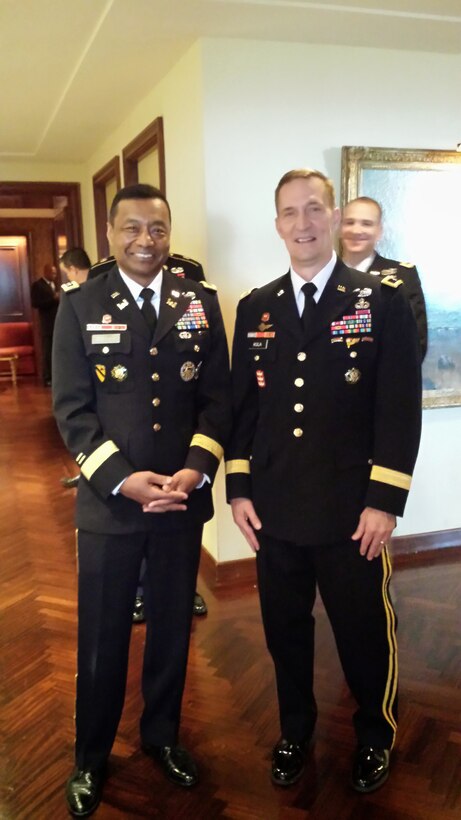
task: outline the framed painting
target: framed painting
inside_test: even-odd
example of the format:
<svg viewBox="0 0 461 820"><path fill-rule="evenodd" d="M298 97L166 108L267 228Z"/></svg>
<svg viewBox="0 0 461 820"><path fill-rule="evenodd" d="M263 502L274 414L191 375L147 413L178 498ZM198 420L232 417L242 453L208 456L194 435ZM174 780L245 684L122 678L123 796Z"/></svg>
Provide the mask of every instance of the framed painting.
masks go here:
<svg viewBox="0 0 461 820"><path fill-rule="evenodd" d="M383 210L384 232L377 249L383 256L416 264L420 276L427 305L429 341L427 355L423 365L423 406L427 408L461 405L461 260L458 247L461 224L461 151L421 150L345 146L342 151L341 205L361 195L372 197L381 204Z"/></svg>

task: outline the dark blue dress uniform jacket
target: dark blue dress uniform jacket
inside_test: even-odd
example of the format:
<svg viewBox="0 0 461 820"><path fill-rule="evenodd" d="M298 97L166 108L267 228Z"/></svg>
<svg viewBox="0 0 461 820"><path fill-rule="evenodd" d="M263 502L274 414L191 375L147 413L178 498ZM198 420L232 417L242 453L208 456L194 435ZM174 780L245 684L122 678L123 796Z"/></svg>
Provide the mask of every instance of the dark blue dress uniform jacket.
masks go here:
<svg viewBox="0 0 461 820"><path fill-rule="evenodd" d="M420 357L415 321L408 301L395 277L381 279L350 269L339 259L316 308L314 322L306 338L303 334L289 274L251 292L239 302L233 348L232 372L234 429L226 455L228 500L239 497L251 498L267 535L300 544L328 544L351 537L365 505L402 516L419 445L421 422L421 390ZM364 324L358 329L358 316ZM341 327L348 332L334 332Z"/></svg>
<svg viewBox="0 0 461 820"><path fill-rule="evenodd" d="M83 480L79 482L76 517L78 528L94 532L120 534L143 530L184 528L210 519L213 513L210 484L190 494L187 512L144 514L139 504L111 491L133 471L149 470L169 475L184 467L195 469L214 478L230 428L230 409L228 349L216 291L212 285L195 283L164 270L158 323L153 338L141 312L119 274L117 265L109 271L80 287L71 284L64 287L55 328L53 360L53 388L55 416L65 443L81 468ZM195 308L203 309L207 328L185 330L178 326L194 299Z"/></svg>
<svg viewBox="0 0 461 820"><path fill-rule="evenodd" d="M421 360L424 360L427 352L428 342L427 314L425 300L419 275L416 266L412 264L399 262L382 256L376 253L368 272L372 274L378 273L382 276L386 276L392 273L398 278L402 280L405 291L407 295L415 317L421 349Z"/></svg>

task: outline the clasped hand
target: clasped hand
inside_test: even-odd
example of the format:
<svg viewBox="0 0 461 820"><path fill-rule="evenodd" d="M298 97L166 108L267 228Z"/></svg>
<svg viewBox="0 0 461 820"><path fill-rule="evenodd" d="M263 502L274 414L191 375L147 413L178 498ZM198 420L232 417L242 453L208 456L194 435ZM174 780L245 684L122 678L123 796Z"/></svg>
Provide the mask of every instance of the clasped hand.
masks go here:
<svg viewBox="0 0 461 820"><path fill-rule="evenodd" d="M148 471L141 471L133 473L124 481L120 489L121 494L141 504L144 512L158 513L176 511L185 511L187 507L186 503L189 493L202 481L202 474L197 471L183 468L172 476L168 476Z"/></svg>

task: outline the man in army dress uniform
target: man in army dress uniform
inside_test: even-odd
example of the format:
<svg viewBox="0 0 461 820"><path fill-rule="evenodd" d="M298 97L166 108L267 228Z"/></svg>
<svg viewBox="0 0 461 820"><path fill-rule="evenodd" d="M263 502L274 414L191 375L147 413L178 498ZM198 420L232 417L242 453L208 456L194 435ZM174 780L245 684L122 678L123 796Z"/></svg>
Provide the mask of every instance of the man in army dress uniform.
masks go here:
<svg viewBox="0 0 461 820"><path fill-rule="evenodd" d="M403 282L403 286L411 305L416 320L421 350L421 360L424 360L427 350L428 339L426 306L420 279L416 267L410 263L405 263L383 257L374 249L382 235L382 210L380 204L374 199L362 196L351 201L343 209L340 232L342 255L343 260L351 267L378 276L394 275Z"/></svg>
<svg viewBox="0 0 461 820"><path fill-rule="evenodd" d="M178 745L179 722L203 523L213 515L211 488L230 426L228 353L215 286L180 279L162 268L169 251L171 212L163 194L151 186L137 185L121 189L113 200L107 232L117 263L106 273L80 287L77 283L65 284L56 324L53 364L54 409L59 428L82 473L76 504L78 535L79 590L78 665L76 713L76 768L66 787L67 806L73 816L88 816L100 802L106 767L123 706L133 605L142 558L146 557L145 598L147 629L142 681L144 708L140 725L142 750L156 759L170 780L183 787L193 786L199 777L192 757Z"/></svg>
<svg viewBox="0 0 461 820"><path fill-rule="evenodd" d="M187 278L196 282L205 282L205 276L202 265L198 261L170 251L163 267L181 279ZM145 565L142 563L140 580L134 604L133 615L133 623L137 624L144 623L145 617L144 597L142 580L144 575ZM97 262L89 270L88 279L92 279L111 269L115 262L114 256L110 256ZM206 602L203 596L196 590L194 595L193 608L193 614L197 616L206 615L208 611ZM64 482L64 486L76 486L79 476Z"/></svg>
<svg viewBox="0 0 461 820"><path fill-rule="evenodd" d="M285 787L299 780L304 769L306 749L314 731L317 709L313 689L314 626L312 613L317 585L333 629L344 673L358 706L354 719L357 742L352 778L353 788L364 793L379 787L387 778L397 719L396 619L388 590L391 573L388 544L397 516L403 513L419 444L421 420L421 369L415 321L400 281L392 276L376 278L349 268L333 252L334 234L340 219L331 182L320 172L303 169L286 173L276 188L276 228L290 253L291 269L286 275L241 297L237 313L232 364L234 426L226 456L227 490L235 521L257 555L258 581L266 640L275 665L282 736L272 752L272 782Z"/></svg>

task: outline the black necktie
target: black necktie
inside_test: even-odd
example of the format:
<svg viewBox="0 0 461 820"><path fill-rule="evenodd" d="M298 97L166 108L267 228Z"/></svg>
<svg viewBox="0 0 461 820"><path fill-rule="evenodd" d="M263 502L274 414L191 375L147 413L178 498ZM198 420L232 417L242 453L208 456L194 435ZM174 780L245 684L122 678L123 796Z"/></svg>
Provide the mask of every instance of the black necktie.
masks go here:
<svg viewBox="0 0 461 820"><path fill-rule="evenodd" d="M317 290L316 285L311 282L308 282L301 287L305 297L305 301L303 311L301 315L301 322L304 332L307 332L312 323L316 307L316 303L314 299L314 295Z"/></svg>
<svg viewBox="0 0 461 820"><path fill-rule="evenodd" d="M150 288L143 288L139 296L144 300L141 309L141 311L153 336L157 323L157 314L151 300L155 292Z"/></svg>

